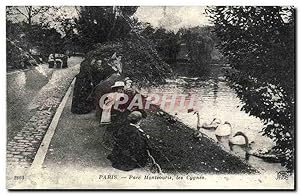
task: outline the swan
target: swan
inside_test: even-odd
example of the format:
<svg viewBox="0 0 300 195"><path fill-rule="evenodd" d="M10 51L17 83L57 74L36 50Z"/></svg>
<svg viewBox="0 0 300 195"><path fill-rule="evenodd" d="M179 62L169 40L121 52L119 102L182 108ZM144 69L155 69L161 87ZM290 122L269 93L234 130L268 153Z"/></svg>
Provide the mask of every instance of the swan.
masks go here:
<svg viewBox="0 0 300 195"><path fill-rule="evenodd" d="M281 162L280 161L280 156L276 154L271 150L263 149L256 151L253 150L251 145L255 142L253 141L250 142L248 136L244 133L240 131L239 131L233 135L233 138L238 136L242 136L244 139L244 143L237 143L235 139L230 138L232 129L231 128L231 124L225 120L224 124L221 124L221 120L217 118L214 118L212 122L209 124L205 123L201 124L200 117L198 110L193 113L197 115L197 131L201 128L208 130L216 130L215 133L217 139L220 144L221 144L231 151L233 151L233 146L238 146L244 150L245 152L245 160L249 160L251 155L261 159L266 162L275 163ZM197 132L193 135L198 139L204 136L201 132ZM195 110L191 109L187 112L191 112Z"/></svg>
<svg viewBox="0 0 300 195"><path fill-rule="evenodd" d="M211 121L213 122L207 123L205 122L202 124L201 125L200 114L198 111L194 111L195 110L191 109L187 111L189 112L188 113L192 112L193 110L194 112L194 116L196 113L197 117L197 130L201 130L199 129L202 128L208 130L216 130L217 127L221 124L221 120L217 118L215 118Z"/></svg>
<svg viewBox="0 0 300 195"><path fill-rule="evenodd" d="M224 146L226 150L230 150L229 141L230 141L230 137L232 133L232 129L231 124L227 121L225 121L224 124L219 125L216 129L215 131L215 135L218 143L222 145L223 148Z"/></svg>
<svg viewBox="0 0 300 195"><path fill-rule="evenodd" d="M242 148L245 152L245 160L247 160L247 162L250 158L250 156L254 156L261 159L266 162L272 163L276 163L280 162L280 155L274 154L271 148L271 150L267 150L261 149L257 151L253 151L251 144L255 141L249 142L249 139L243 132L239 131L232 137L240 136L244 137L245 141L245 143L244 144L240 144L234 143L232 139L230 140L229 141L229 146L231 151L233 151L233 146L236 145L237 145Z"/></svg>
<svg viewBox="0 0 300 195"><path fill-rule="evenodd" d="M234 143L232 139L230 140L229 141L229 147L232 152L233 150L233 146L236 145L237 145L242 148L245 152L245 160L249 160L250 156L250 152L252 148L251 147L249 142L249 138L242 132L240 131L236 133L235 132L235 136L234 134L233 137L240 136L244 137L245 141L245 143L244 144L240 144Z"/></svg>
<svg viewBox="0 0 300 195"><path fill-rule="evenodd" d="M209 124L205 122L201 125L200 124L200 128L202 128L208 130L216 130L218 126L222 123L220 119L216 118L214 118ZM199 120L200 122L200 118L198 115Z"/></svg>

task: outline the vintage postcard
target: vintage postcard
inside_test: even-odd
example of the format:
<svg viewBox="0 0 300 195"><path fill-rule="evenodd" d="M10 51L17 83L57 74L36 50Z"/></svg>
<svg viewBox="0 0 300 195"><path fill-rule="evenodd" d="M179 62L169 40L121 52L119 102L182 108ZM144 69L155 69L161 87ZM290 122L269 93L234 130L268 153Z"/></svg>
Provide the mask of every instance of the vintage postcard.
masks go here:
<svg viewBox="0 0 300 195"><path fill-rule="evenodd" d="M7 121L6 176L7 190L42 189L111 189L126 190L145 189L150 190L167 189L206 190L295 190L295 76L295 7L291 6L104 6L11 6L6 6L7 106Z"/></svg>

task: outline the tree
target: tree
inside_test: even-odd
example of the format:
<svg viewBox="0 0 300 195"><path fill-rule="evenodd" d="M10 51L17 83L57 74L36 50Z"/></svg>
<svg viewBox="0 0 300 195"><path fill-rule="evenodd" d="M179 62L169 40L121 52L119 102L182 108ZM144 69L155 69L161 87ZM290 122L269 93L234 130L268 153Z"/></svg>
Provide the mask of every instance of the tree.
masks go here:
<svg viewBox="0 0 300 195"><path fill-rule="evenodd" d="M212 7L207 10L211 18L215 25L215 32L220 40L219 48L232 66L236 71L228 77L232 88L234 88L238 96L244 103L243 110L251 115L258 117L264 122L265 126L262 130L263 135L267 136L273 139L276 144L275 151L282 156L282 164L290 170L294 168L293 162L294 162L295 102L295 78L294 74L295 68L295 11L293 7L239 7Z"/></svg>
<svg viewBox="0 0 300 195"><path fill-rule="evenodd" d="M61 34L56 31L56 29L52 28L47 28L37 24L32 26L31 34L28 34L27 38L30 43L35 47L38 47L39 50L44 59L47 59L50 53L65 53L64 48L63 39L61 38Z"/></svg>
<svg viewBox="0 0 300 195"><path fill-rule="evenodd" d="M23 63L23 61L28 61L28 58L34 58L38 60L41 56L45 61L50 53L59 52L63 52L63 45L60 33L49 24L54 21L58 18L51 17L54 10L58 11L59 7L41 6L11 6L6 8L6 12L7 16L6 20L7 32L7 50L12 54L8 54L9 67L10 66L19 68L18 64ZM38 57L31 54L36 53L32 51L37 51ZM26 57L19 57L24 56Z"/></svg>
<svg viewBox="0 0 300 195"><path fill-rule="evenodd" d="M197 66L201 66L203 67L209 63L211 59L211 53L213 49L214 43L211 37L211 35L209 35L201 30L205 27L197 27L188 29L182 31L183 33L182 37L187 46L188 50L188 54L193 64L196 64Z"/></svg>
<svg viewBox="0 0 300 195"><path fill-rule="evenodd" d="M155 47L157 51L161 58L168 62L172 62L176 61L178 52L179 52L180 43L179 36L178 36L172 31L167 31L167 30L163 28L159 28L155 29L151 26L147 26L142 33L142 35L143 35L149 39L154 43L156 47Z"/></svg>
<svg viewBox="0 0 300 195"><path fill-rule="evenodd" d="M212 33L212 28L208 26L201 27L197 26L198 27L187 28L183 28L179 29L178 33L180 38L180 42L182 45L181 50L182 48L181 56L186 56L190 64L185 65L185 69L187 69L190 75L198 76L206 74L210 72L209 66L208 66L212 59L212 52L215 48L215 40Z"/></svg>
<svg viewBox="0 0 300 195"><path fill-rule="evenodd" d="M130 32L131 28L130 24L124 19L124 16L128 18L134 14L137 9L137 6L80 6L82 7L77 7L78 19L75 20L77 29L79 34L80 43L84 48L86 52L92 50L94 45L97 43L101 43L112 40L120 38L125 38L128 34Z"/></svg>
<svg viewBox="0 0 300 195"><path fill-rule="evenodd" d="M6 12L8 17L15 19L13 20L23 21L27 24L29 28L32 26L33 22L33 18L49 10L50 6L8 6Z"/></svg>

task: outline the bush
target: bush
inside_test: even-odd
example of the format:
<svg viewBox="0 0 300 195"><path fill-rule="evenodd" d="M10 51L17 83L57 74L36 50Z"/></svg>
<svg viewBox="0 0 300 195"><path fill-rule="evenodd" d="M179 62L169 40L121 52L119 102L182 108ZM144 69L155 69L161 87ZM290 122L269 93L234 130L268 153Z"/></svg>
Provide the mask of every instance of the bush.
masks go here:
<svg viewBox="0 0 300 195"><path fill-rule="evenodd" d="M156 51L153 46L149 45L148 41L142 37L138 37L137 35L132 35L132 37L121 41L108 42L101 44L96 45L96 49L88 53L85 60L82 64L80 74L83 72L90 72L93 79L98 82L97 76L104 71L108 71L106 76L110 76L108 75L111 74L109 66L105 68L106 67L98 67L91 63L93 59L98 59L108 61L111 56L116 52L117 56L122 55L123 72L125 76L127 76L131 78L139 84L144 86L152 84L157 84L164 83L167 76L172 75L168 64L165 63L158 55Z"/></svg>
<svg viewBox="0 0 300 195"><path fill-rule="evenodd" d="M29 66L36 66L38 63L32 55L30 55L30 53L20 47L16 45L16 43L7 38L6 45L8 46L6 47L7 53L7 69L23 69L28 67Z"/></svg>

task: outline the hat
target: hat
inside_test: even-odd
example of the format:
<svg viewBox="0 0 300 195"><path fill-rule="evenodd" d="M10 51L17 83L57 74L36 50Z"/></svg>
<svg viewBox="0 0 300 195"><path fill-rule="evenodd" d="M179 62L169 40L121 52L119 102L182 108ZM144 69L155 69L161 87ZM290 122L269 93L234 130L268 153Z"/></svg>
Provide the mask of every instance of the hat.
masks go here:
<svg viewBox="0 0 300 195"><path fill-rule="evenodd" d="M134 111L130 113L127 118L129 121L130 122L135 123L142 119L142 113L138 111Z"/></svg>
<svg viewBox="0 0 300 195"><path fill-rule="evenodd" d="M120 87L124 87L125 85L126 84L122 81L116 81L114 85L112 86L111 87L111 88Z"/></svg>
<svg viewBox="0 0 300 195"><path fill-rule="evenodd" d="M124 80L125 82L129 80L132 81L129 77L126 77Z"/></svg>

